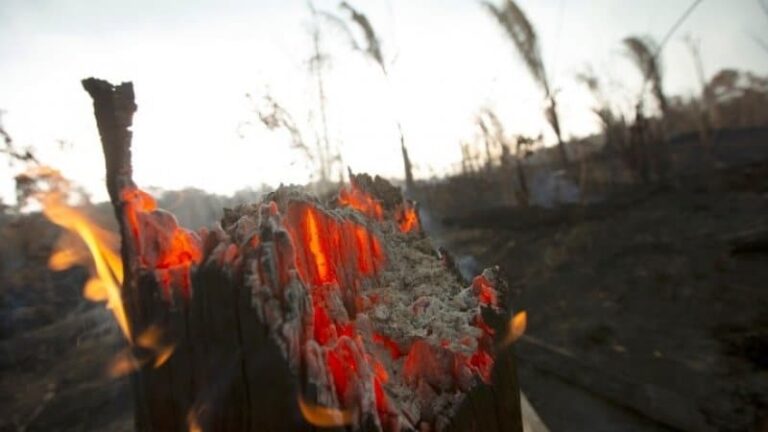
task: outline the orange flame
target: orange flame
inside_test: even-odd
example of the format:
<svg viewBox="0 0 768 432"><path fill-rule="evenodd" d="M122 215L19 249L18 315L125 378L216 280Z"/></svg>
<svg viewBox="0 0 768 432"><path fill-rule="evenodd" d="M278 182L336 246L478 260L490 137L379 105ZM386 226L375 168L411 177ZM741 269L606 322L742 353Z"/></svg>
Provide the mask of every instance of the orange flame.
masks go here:
<svg viewBox="0 0 768 432"><path fill-rule="evenodd" d="M27 173L30 177L46 182L48 189L39 191L33 196L42 204L43 213L51 222L64 228L67 234L60 239L48 262L48 267L56 272L77 265L86 265L92 274L83 287L83 296L92 301L106 301L126 339L133 344L131 332L122 300L123 264L116 248L119 243L117 235L98 226L81 210L69 204L70 184L58 171L45 166ZM168 342L159 326L150 326L136 338L135 344L150 352L139 358L135 357L133 348L129 347L117 354L109 366L109 373L113 376L126 375L152 360L155 368L163 365L172 356L176 344ZM184 232L178 230L172 233L171 251L161 256L161 265L177 265L196 259L197 255L187 250L194 250ZM131 227L137 229L136 210L146 212L156 208L154 198L136 188L126 192L131 198L129 205L133 211L126 212L129 218L133 217Z"/></svg>
<svg viewBox="0 0 768 432"><path fill-rule="evenodd" d="M136 358L132 353L130 346L122 350L115 355L107 367L107 373L110 377L115 378L130 374L139 369L145 363Z"/></svg>
<svg viewBox="0 0 768 432"><path fill-rule="evenodd" d="M510 320L508 324L508 330L507 335L501 343L501 347L507 346L513 343L523 335L526 329L527 325L527 311L522 311L515 314Z"/></svg>
<svg viewBox="0 0 768 432"><path fill-rule="evenodd" d="M68 204L66 191L54 190L38 193L36 197L43 207L43 213L52 222L78 237L87 249L87 253L77 246L56 250L49 259L48 266L53 271L63 270L77 264L86 264L91 270L91 276L84 286L84 296L93 301L106 301L108 309L112 311L119 326L126 338L130 340L130 331L121 297L121 286L123 278L123 270L121 258L111 246L117 244L115 235L101 228L93 222L81 211ZM45 174L56 176L59 182L67 182L57 172L50 170Z"/></svg>
<svg viewBox="0 0 768 432"><path fill-rule="evenodd" d="M153 363L153 367L157 368L161 366L171 357L177 346L173 343L164 342L165 337L162 329L158 326L152 325L139 335L136 339L136 345L149 351L150 352L143 355L137 356L132 347L127 347L115 356L108 367L108 374L113 377L118 377L132 373L140 368L154 359Z"/></svg>
<svg viewBox="0 0 768 432"><path fill-rule="evenodd" d="M140 335L136 339L136 344L153 352L155 356L154 365L155 368L162 366L170 357L173 353L175 349L175 344L164 342L164 334L162 329L156 325L152 325Z"/></svg>
<svg viewBox="0 0 768 432"><path fill-rule="evenodd" d="M194 408L189 410L187 414L187 418L188 432L203 432L203 429L200 424L199 417L197 409Z"/></svg>
<svg viewBox="0 0 768 432"><path fill-rule="evenodd" d="M340 427L352 424L354 417L354 412L351 410L341 410L308 403L299 395L298 404L303 418L309 423L314 426L326 428L333 427Z"/></svg>

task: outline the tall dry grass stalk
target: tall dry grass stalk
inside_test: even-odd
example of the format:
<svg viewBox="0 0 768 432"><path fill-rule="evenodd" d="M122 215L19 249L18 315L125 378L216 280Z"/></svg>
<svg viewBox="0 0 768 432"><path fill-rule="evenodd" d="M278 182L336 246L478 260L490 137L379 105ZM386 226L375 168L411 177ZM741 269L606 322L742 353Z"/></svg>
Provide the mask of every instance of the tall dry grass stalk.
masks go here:
<svg viewBox="0 0 768 432"><path fill-rule="evenodd" d="M639 165L642 180L648 182L651 178L651 171L655 172L656 180L666 180L670 172L670 154L668 134L668 124L670 111L668 101L663 88L663 77L660 56L662 45L657 44L651 36L630 36L623 40L627 55L639 70L643 77L641 91L638 97L635 122L632 126L634 133L634 138L632 142L641 161ZM646 117L644 100L648 86L661 114L660 121L649 121Z"/></svg>
<svg viewBox="0 0 768 432"><path fill-rule="evenodd" d="M755 35L751 35L751 36L755 43L759 45L762 49L768 53L768 41L759 37ZM768 17L768 1L764 0L756 0L760 8L764 14L767 19Z"/></svg>
<svg viewBox="0 0 768 432"><path fill-rule="evenodd" d="M318 137L318 141L322 141L322 145L318 145L318 151L322 156L320 160L328 163L321 165L321 176L320 181L324 184L330 180L331 172L331 157L332 152L328 129L327 112L327 101L325 87L324 69L328 59L321 49L322 37L318 17L318 13L311 3L309 5L311 14L312 12L313 22L311 33L313 46L313 55L310 60L309 64L311 73L315 75L318 92L318 98L321 127L321 133Z"/></svg>
<svg viewBox="0 0 768 432"><path fill-rule="evenodd" d="M668 103L663 88L661 64L658 55L660 48L653 38L649 36L631 36L624 39L623 43L627 50L627 55L641 73L643 77L642 91L639 103L641 104L647 85L651 86L650 90L655 99L663 117L668 113Z"/></svg>
<svg viewBox="0 0 768 432"><path fill-rule="evenodd" d="M482 0L481 3L495 18L512 41L533 79L543 90L547 104L545 111L546 118L556 135L563 165L567 167L568 163L568 157L562 135L560 121L557 111L557 100L549 82L542 58L540 45L535 29L523 11L514 0L505 0L503 6L499 7L488 1Z"/></svg>
<svg viewBox="0 0 768 432"><path fill-rule="evenodd" d="M350 21L362 32L364 39L364 45L358 42L347 22L332 13L326 12L322 13L328 22L337 28L345 35L354 51L360 52L370 59L375 62L382 72L387 85L390 85L389 76L387 65L382 51L380 39L368 17L362 12L355 8L345 1L342 1L339 5L340 9L348 13ZM414 180L412 170L412 164L409 157L404 135L402 124L395 114L394 117L400 140L406 184L406 194L414 193Z"/></svg>
<svg viewBox="0 0 768 432"><path fill-rule="evenodd" d="M502 189L502 194L512 196L517 204L524 207L529 205L530 195L524 162L531 154L531 150L537 140L520 135L508 136L500 119L492 109L485 107L475 116L475 122L480 131L485 148L485 172L490 175L494 172L494 165L495 153L499 154ZM512 151L514 147L514 167L512 166L513 160ZM517 187L513 186L516 180ZM511 187L511 192L507 189Z"/></svg>
<svg viewBox="0 0 768 432"><path fill-rule="evenodd" d="M700 101L693 107L697 109L696 116L696 122L699 129L700 139L701 143L704 147L705 154L712 158L711 149L713 129L712 113L713 109L713 98L708 86L705 72L700 50L700 40L694 38L690 35L686 35L685 41L692 58L695 68L700 87Z"/></svg>
<svg viewBox="0 0 768 432"><path fill-rule="evenodd" d="M576 74L576 80L586 86L592 94L596 104L592 109L593 113L597 116L601 123L601 127L606 133L614 123L616 118L604 91L602 83L592 68L588 68ZM607 144L610 144L610 137L606 135Z"/></svg>
<svg viewBox="0 0 768 432"><path fill-rule="evenodd" d="M615 159L622 159L630 168L634 165L627 162L631 155L628 151L626 140L628 132L626 122L621 114L616 114L609 101L603 86L602 82L591 67L588 67L582 71L576 74L576 80L586 86L591 92L596 103L591 110L599 120L601 129L605 140L604 151L609 154ZM619 177L618 173L618 169L614 164L610 164L610 181L613 182ZM585 170L583 165L580 172L583 174Z"/></svg>

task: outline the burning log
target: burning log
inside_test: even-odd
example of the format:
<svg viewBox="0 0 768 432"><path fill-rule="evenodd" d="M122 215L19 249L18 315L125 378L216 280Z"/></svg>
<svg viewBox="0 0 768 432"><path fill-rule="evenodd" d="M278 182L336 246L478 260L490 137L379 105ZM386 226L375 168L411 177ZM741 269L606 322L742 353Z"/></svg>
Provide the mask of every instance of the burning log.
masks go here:
<svg viewBox="0 0 768 432"><path fill-rule="evenodd" d="M439 259L419 225L417 208L386 181L364 175L350 175L351 185L341 190L337 199L327 204L295 187L283 187L254 204L226 210L219 226L194 232L179 226L172 214L156 208L154 200L132 183L130 157L130 127L136 107L130 82L116 86L93 78L82 81L93 100L107 168L107 185L120 227L123 274L122 293L132 357L136 427L142 431L229 431L310 430L316 427L355 430L521 431L519 390L510 343L521 332L520 314L510 322L505 288L495 269L487 269L467 287Z"/></svg>

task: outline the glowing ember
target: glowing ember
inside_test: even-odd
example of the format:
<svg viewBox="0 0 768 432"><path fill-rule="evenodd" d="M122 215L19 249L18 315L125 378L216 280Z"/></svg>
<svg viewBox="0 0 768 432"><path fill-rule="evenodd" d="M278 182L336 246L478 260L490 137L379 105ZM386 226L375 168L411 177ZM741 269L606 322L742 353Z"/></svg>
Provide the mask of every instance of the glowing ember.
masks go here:
<svg viewBox="0 0 768 432"><path fill-rule="evenodd" d="M472 286L481 303L490 306L496 306L498 301L496 291L492 287L490 283L485 276L479 275L473 280L473 284Z"/></svg>
<svg viewBox="0 0 768 432"><path fill-rule="evenodd" d="M325 236L321 238L319 229L314 210L310 209L305 214L305 223L304 228L308 242L309 253L312 259L310 261L313 265L315 276L315 282L319 284L333 282L336 276L331 273L332 270L328 261L328 255L329 251Z"/></svg>
<svg viewBox="0 0 768 432"><path fill-rule="evenodd" d="M406 233L417 231L420 229L420 225L416 209L411 203L406 201L398 210L397 217L398 226L401 232Z"/></svg>
<svg viewBox="0 0 768 432"><path fill-rule="evenodd" d="M189 273L191 266L199 263L202 258L202 250L200 240L195 233L180 227L173 215L157 208L155 200L148 194L136 188L125 188L121 194L124 205L124 210L129 227L133 236L133 240L143 267L159 271L159 279L166 299L170 299L173 274L180 275L179 287L183 295L188 298L190 293Z"/></svg>
<svg viewBox="0 0 768 432"><path fill-rule="evenodd" d="M399 346L390 338L386 336L379 333L373 332L373 341L377 343L381 344L386 347L389 352L392 359L395 360L399 359L403 354Z"/></svg>
<svg viewBox="0 0 768 432"><path fill-rule="evenodd" d="M128 219L132 233L137 244L140 244L139 225L138 216L139 212L143 213L150 212L156 209L156 203L153 197L152 197L147 193L135 188L125 189L122 194L122 198L125 203L125 213Z"/></svg>
<svg viewBox="0 0 768 432"><path fill-rule="evenodd" d="M286 216L286 227L291 236L296 252L296 265L302 279L316 286L332 283L339 283L343 289L355 290L354 282L373 276L383 266L385 259L378 237L370 234L367 228L351 221L336 218L307 203L297 203L288 209ZM345 265L348 262L358 263L356 266Z"/></svg>
<svg viewBox="0 0 768 432"><path fill-rule="evenodd" d="M375 220L382 220L384 212L380 203L370 195L366 193L353 183L351 187L343 188L339 191L338 200L341 206L350 207Z"/></svg>
<svg viewBox="0 0 768 432"><path fill-rule="evenodd" d="M289 208L285 219L296 253L296 265L303 280L313 288L310 293L314 312L314 338L322 346L327 347L326 361L332 376L337 397L342 401L349 399L350 381L355 380L360 361L364 361L365 355L351 342L359 336L354 325L345 322L347 318L333 319L328 307L338 308L337 304L347 295L357 293L359 284L366 279L374 277L383 266L385 259L380 240L365 227L351 221L337 218L307 203L296 203ZM381 391L375 404L383 411L386 406L386 398ZM381 389L382 376L374 376L372 386ZM330 283L330 288L320 289Z"/></svg>

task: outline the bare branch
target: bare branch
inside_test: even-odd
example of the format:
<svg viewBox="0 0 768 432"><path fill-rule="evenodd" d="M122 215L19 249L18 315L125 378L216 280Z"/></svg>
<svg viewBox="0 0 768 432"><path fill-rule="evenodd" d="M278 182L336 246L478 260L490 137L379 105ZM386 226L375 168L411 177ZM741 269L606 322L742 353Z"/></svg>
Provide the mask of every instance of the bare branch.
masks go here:
<svg viewBox="0 0 768 432"><path fill-rule="evenodd" d="M17 148L12 138L5 128L2 123L2 111L0 111L0 138L2 138L3 144L2 148L0 148L0 153L8 155L9 159L9 165L13 165L14 162L20 162L24 164L29 164L40 165L31 148L21 149Z"/></svg>
<svg viewBox="0 0 768 432"><path fill-rule="evenodd" d="M265 106L261 108L257 108L257 115L264 126L271 130L285 129L289 134L291 138L291 148L300 152L310 163L314 163L316 159L315 156L305 142L299 128L293 118L286 109L275 100L270 94L264 95L264 102Z"/></svg>

